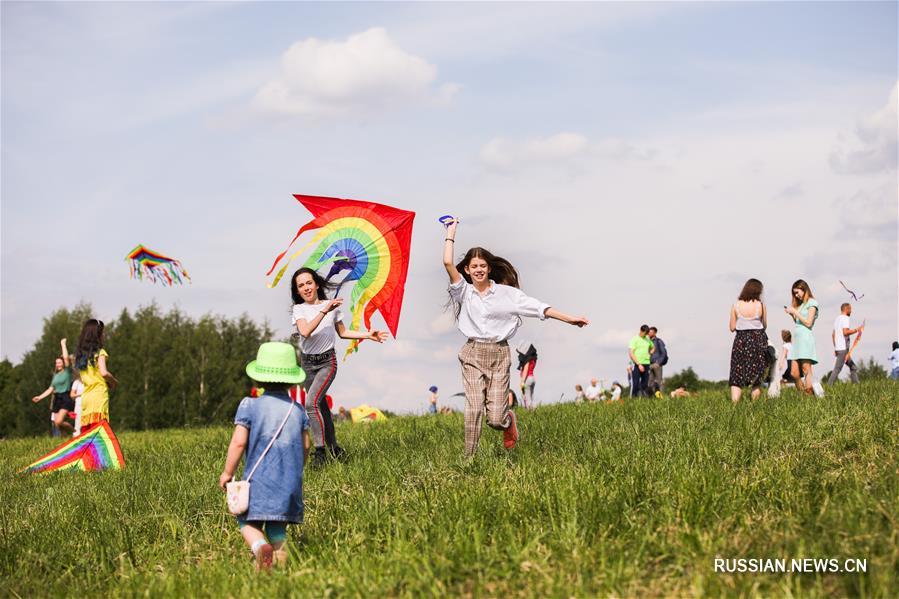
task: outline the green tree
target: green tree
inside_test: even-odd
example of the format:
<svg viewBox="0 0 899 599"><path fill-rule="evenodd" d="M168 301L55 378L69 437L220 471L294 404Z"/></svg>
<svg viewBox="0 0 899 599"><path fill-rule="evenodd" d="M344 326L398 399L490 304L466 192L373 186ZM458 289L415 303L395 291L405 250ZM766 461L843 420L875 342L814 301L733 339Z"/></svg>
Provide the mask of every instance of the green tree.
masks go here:
<svg viewBox="0 0 899 599"><path fill-rule="evenodd" d="M868 361L861 360L858 364L858 374L860 381L871 380L882 380L886 378L888 373L886 369L872 357L869 357Z"/></svg>

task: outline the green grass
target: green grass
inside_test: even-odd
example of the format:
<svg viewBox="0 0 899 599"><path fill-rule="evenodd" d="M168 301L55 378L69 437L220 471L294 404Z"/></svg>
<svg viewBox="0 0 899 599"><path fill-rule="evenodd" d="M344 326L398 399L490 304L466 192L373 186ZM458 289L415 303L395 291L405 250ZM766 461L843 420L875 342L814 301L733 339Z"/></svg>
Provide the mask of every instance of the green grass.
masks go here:
<svg viewBox="0 0 899 599"><path fill-rule="evenodd" d="M115 596L479 596L895 596L899 579L899 385L886 381L831 388L826 399L800 398L788 391L783 398L731 405L722 392L682 400L639 400L620 405L559 405L520 414L522 445L509 455L501 447L501 434L485 428L479 455L469 463L462 459L462 415L400 418L378 426L339 425L337 438L352 453L350 462L306 473L306 523L290 531L291 560L286 569L265 577L255 575L244 544L216 486L230 433L226 427L119 434L128 465L124 472L22 476L13 473L55 445L49 438L0 441L0 505L0 596L110 595ZM717 574L713 558L867 558L867 574Z"/></svg>

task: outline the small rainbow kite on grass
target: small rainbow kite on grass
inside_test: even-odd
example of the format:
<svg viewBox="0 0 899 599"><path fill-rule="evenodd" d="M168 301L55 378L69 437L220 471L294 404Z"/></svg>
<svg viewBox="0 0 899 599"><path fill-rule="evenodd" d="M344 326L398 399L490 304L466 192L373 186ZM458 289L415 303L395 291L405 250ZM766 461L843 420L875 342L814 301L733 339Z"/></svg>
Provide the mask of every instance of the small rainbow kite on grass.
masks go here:
<svg viewBox="0 0 899 599"><path fill-rule="evenodd" d="M176 284L183 284L183 279L190 281L190 277L179 261L168 257L147 248L142 245L138 245L125 257L125 261L130 261L130 272L132 280L135 277L142 281L145 276L153 283L158 281L167 287Z"/></svg>
<svg viewBox="0 0 899 599"><path fill-rule="evenodd" d="M102 471L107 469L118 470L123 469L125 464L121 449L115 436L108 423L104 421L65 443L31 464L22 471L28 473L48 472L58 470Z"/></svg>
<svg viewBox="0 0 899 599"><path fill-rule="evenodd" d="M320 229L307 244L289 256L268 287L275 287L293 259L310 248L317 245L303 266L322 272L325 280L336 284L338 293L342 285L355 281L349 303L352 320L349 329L358 331L363 323L366 329L370 329L372 316L376 310L381 313L392 335L396 337L408 268L412 228L415 213L372 202L337 198L294 194L295 198L316 217L301 227L286 249L277 256L267 275L271 275L299 237L306 231ZM354 340L347 351L347 355L358 349L358 341Z"/></svg>

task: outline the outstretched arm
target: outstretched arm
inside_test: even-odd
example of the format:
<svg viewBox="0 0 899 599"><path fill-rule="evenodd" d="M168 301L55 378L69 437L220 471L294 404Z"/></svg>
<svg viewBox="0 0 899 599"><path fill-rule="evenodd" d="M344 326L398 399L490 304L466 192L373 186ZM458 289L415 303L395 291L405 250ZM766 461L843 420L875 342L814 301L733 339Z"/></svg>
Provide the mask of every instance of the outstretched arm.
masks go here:
<svg viewBox="0 0 899 599"><path fill-rule="evenodd" d="M32 400L35 403L37 403L44 399L53 393L54 389L52 385L47 388L44 392L39 395L33 397Z"/></svg>
<svg viewBox="0 0 899 599"><path fill-rule="evenodd" d="M583 327L589 325L589 321L586 317L578 316L572 316L561 312L551 307L546 309L544 313L545 317L557 320L580 327Z"/></svg>
<svg viewBox="0 0 899 599"><path fill-rule="evenodd" d="M443 260L444 266L449 276L451 284L457 284L462 278L454 263L454 240L458 221L453 220L446 229L444 244Z"/></svg>
<svg viewBox="0 0 899 599"><path fill-rule="evenodd" d="M372 340L381 343L388 338L388 333L375 330L367 331L353 331L346 328L343 322L338 321L336 324L336 330L339 337L345 339Z"/></svg>

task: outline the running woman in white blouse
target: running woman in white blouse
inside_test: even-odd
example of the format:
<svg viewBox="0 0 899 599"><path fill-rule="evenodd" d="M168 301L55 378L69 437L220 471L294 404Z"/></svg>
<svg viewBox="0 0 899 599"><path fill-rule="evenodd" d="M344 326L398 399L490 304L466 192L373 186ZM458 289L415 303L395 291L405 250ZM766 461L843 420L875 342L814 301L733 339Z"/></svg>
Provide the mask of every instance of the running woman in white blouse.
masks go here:
<svg viewBox="0 0 899 599"><path fill-rule="evenodd" d="M459 264L454 264L454 239L458 221L452 221L447 226L444 247L443 262L450 279L449 293L454 309L458 328L468 338L459 355L465 392L464 428L466 457L474 455L478 446L483 415L486 409L488 426L504 432L504 445L508 450L514 448L519 437L515 415L508 408L506 396L509 389L511 360L507 340L514 336L521 323L521 316L535 317L541 320L552 318L580 327L590 324L587 318L569 316L554 309L548 305L524 294L519 288L518 272L507 260L493 255L485 249L478 247L471 248Z"/></svg>
<svg viewBox="0 0 899 599"><path fill-rule="evenodd" d="M301 365L306 375L304 383L306 394L306 410L309 416L312 439L315 446L312 462L314 466L324 465L328 456L325 447L339 460L346 453L337 443L330 409L327 404L326 394L336 375L337 367L335 348L336 337L347 339L368 339L381 343L387 339L387 333L378 331L351 331L345 327L339 307L344 301L339 298L328 300L325 291L332 287L314 270L304 267L296 271L292 277L291 294L293 305L292 320L300 336Z"/></svg>

